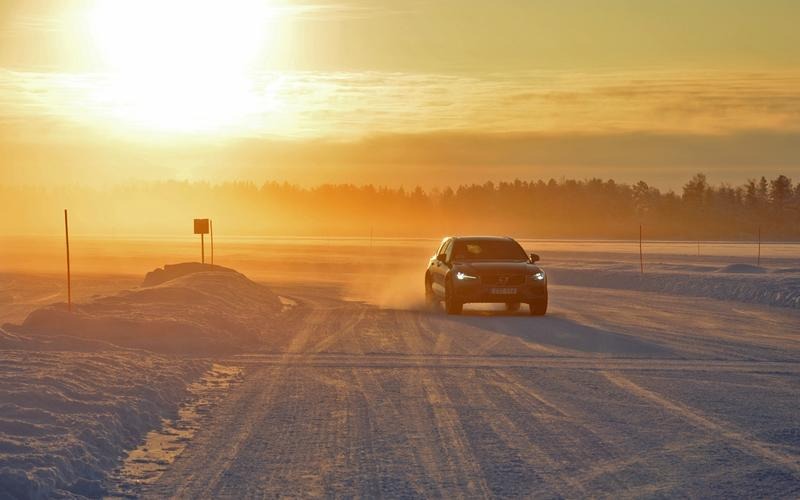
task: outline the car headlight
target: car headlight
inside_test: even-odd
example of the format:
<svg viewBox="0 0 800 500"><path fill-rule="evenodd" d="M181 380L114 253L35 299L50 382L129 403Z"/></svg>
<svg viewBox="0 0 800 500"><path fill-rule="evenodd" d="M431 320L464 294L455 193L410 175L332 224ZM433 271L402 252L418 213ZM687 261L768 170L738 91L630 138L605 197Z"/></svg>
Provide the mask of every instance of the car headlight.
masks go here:
<svg viewBox="0 0 800 500"><path fill-rule="evenodd" d="M532 279L536 281L541 281L545 279L545 274L543 271L539 271L530 276Z"/></svg>
<svg viewBox="0 0 800 500"><path fill-rule="evenodd" d="M479 279L475 276L469 275L459 271L459 272L456 273L456 277L457 279L462 281L467 280L474 280Z"/></svg>

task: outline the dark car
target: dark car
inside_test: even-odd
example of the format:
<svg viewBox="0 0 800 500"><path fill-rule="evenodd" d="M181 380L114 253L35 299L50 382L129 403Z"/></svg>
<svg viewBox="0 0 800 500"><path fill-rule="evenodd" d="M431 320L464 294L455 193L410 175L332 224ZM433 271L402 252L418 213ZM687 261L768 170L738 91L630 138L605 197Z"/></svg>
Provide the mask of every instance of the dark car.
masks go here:
<svg viewBox="0 0 800 500"><path fill-rule="evenodd" d="M431 306L444 301L447 314L460 314L465 303L504 303L509 311L518 310L522 302L529 305L531 315L545 315L548 304L547 278L543 270L535 264L540 258L535 254L528 255L520 244L510 237L448 237L443 240L436 253L430 260L425 276L425 288L426 300Z"/></svg>

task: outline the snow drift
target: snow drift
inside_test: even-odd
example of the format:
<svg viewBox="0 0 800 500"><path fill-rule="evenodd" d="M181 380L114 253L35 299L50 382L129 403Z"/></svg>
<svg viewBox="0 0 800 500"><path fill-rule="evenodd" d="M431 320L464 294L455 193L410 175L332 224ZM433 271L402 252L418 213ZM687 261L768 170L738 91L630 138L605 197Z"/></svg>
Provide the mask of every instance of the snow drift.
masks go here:
<svg viewBox="0 0 800 500"><path fill-rule="evenodd" d="M140 287L75 305L70 313L65 304L56 304L33 311L21 325L9 325L0 331L0 498L99 497L107 494L104 487L108 472L119 463L126 451L136 447L148 431L158 428L164 418L175 418L179 404L187 396L187 386L210 366L210 362L163 354L214 354L235 352L259 344L268 324L282 309L278 296L232 269L188 262L149 272Z"/></svg>
<svg viewBox="0 0 800 500"><path fill-rule="evenodd" d="M565 267L546 267L551 284L603 288L636 290L701 297L760 304L779 307L800 308L800 275L786 270L780 270L772 272L764 268L745 264L735 264L718 268L696 269L690 265L686 270L674 265L651 265L644 275L639 273L638 267L628 264L615 263L604 265Z"/></svg>
<svg viewBox="0 0 800 500"><path fill-rule="evenodd" d="M123 291L115 295L95 298L86 303L73 304L73 311L69 312L65 304L55 304L32 312L19 327L7 326L8 329L28 335L61 335L109 342L120 346L142 348L163 353L188 354L220 354L237 352L259 344L269 322L281 309L280 299L268 289L255 283L236 271L222 267L195 263L183 263L156 270L148 274L139 288Z"/></svg>
<svg viewBox="0 0 800 500"><path fill-rule="evenodd" d="M0 330L0 497L27 498L73 497L77 496L98 497L103 495L106 476L128 449L135 447L149 430L158 427L163 419L176 416L178 404L185 398L187 384L198 377L210 365L204 361L177 360L142 351L115 348L108 351L108 344L79 340L77 350L42 350L42 347L66 348L67 339L44 341Z"/></svg>

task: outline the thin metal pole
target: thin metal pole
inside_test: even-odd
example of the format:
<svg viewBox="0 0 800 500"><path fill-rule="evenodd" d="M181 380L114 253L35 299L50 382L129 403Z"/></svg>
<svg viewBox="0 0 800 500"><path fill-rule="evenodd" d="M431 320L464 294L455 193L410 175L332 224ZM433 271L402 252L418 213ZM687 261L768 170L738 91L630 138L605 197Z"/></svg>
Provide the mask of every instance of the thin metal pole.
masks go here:
<svg viewBox="0 0 800 500"><path fill-rule="evenodd" d="M64 209L65 238L66 244L66 253L67 275L68 301L68 311L72 311L71 304L71 281L70 258L69 236L68 221L68 213L67 209Z"/></svg>
<svg viewBox="0 0 800 500"><path fill-rule="evenodd" d="M761 252L761 227L759 224L758 229L758 248L757 261L757 265L760 266Z"/></svg>
<svg viewBox="0 0 800 500"><path fill-rule="evenodd" d="M209 220L210 228L211 248L211 265L214 265L214 247L213 226L213 220Z"/></svg>
<svg viewBox="0 0 800 500"><path fill-rule="evenodd" d="M204 233L201 233L201 263L205 264L204 259Z"/></svg>
<svg viewBox="0 0 800 500"><path fill-rule="evenodd" d="M640 262L640 271L642 275L644 272L643 261L643 257L642 236L642 226L640 223L639 230L639 240Z"/></svg>

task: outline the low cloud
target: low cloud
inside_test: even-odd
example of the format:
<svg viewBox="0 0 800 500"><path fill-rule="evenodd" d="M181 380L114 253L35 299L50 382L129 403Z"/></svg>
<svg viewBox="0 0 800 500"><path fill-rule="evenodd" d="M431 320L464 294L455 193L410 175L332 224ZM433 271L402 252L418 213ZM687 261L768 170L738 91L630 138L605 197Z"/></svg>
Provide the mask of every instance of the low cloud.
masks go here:
<svg viewBox="0 0 800 500"><path fill-rule="evenodd" d="M229 124L214 132L230 138L242 137L313 138L351 140L373 134L409 134L445 131L449 132L490 134L505 133L634 133L721 134L760 129L780 132L800 130L800 74L791 72L749 74L723 72L682 74L649 72L576 74L550 72L476 76L435 74L368 72L265 72L252 75L247 97L248 107L238 123ZM25 72L0 70L0 119L12 117L31 119L52 117L104 130L110 129L132 134L148 132L125 118L125 106L130 106L109 75ZM208 101L223 102L231 96L197 95L198 108Z"/></svg>
<svg viewBox="0 0 800 500"><path fill-rule="evenodd" d="M716 181L742 182L750 177L782 173L800 179L800 133L753 130L727 134L577 133L544 134L534 133L487 134L467 133L384 134L350 141L255 139L219 143L203 142L184 142L145 144L84 134L82 141L21 143L4 134L0 144L2 184L41 183L45 184L119 182L135 179L247 180L259 183L269 180L288 181L307 185L334 183L440 186L471 182L568 177L598 177L630 182L641 179L662 187L677 188L694 172L705 171Z"/></svg>
<svg viewBox="0 0 800 500"><path fill-rule="evenodd" d="M211 136L175 135L139 131L120 122L111 103L98 98L108 76L85 74L36 73L0 70L0 183L117 182L131 179L250 180L285 180L307 184L341 182L431 186L519 178L600 177L631 181L642 179L662 186L675 187L693 173L705 170L715 180L739 183L749 177L781 173L800 178L800 75L792 73L747 74L711 73L682 75L650 73L575 75L556 73L474 76L366 72L346 73L266 73L255 76L254 91L271 105L255 109L242 125Z"/></svg>

